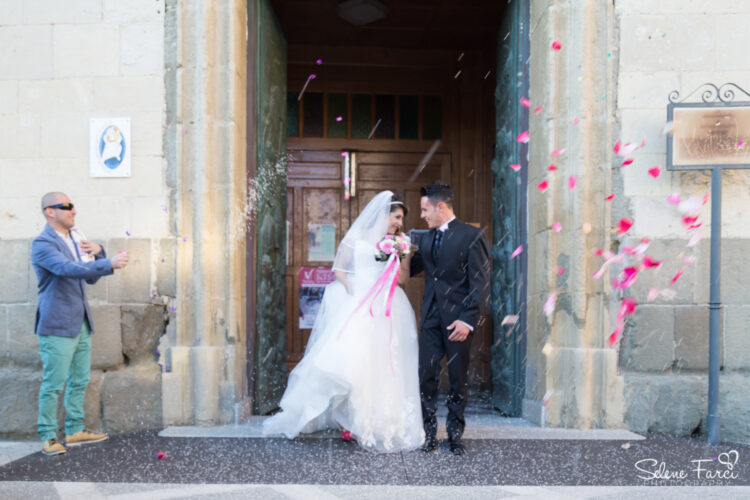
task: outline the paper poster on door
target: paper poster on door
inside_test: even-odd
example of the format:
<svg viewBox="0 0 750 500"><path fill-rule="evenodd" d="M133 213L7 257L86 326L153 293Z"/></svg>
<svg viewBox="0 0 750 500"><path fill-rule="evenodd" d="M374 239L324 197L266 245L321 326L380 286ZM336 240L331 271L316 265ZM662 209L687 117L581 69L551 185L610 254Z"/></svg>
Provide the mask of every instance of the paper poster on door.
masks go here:
<svg viewBox="0 0 750 500"><path fill-rule="evenodd" d="M335 234L336 228L335 224L308 224L308 231L309 242L308 247L308 261L333 261L335 257Z"/></svg>
<svg viewBox="0 0 750 500"><path fill-rule="evenodd" d="M318 312L321 304L325 286L335 280L334 272L329 268L300 268L300 295L299 318L299 329L309 329L313 327Z"/></svg>

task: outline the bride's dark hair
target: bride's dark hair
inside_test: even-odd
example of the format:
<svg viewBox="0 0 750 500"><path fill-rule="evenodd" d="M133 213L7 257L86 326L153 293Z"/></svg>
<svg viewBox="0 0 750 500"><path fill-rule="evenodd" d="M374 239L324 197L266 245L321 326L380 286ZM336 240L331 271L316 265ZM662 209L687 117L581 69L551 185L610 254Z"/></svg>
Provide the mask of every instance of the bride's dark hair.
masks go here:
<svg viewBox="0 0 750 500"><path fill-rule="evenodd" d="M399 208L403 209L404 217L406 217L408 213L408 209L403 201L402 197L397 194L393 194L391 198L390 207L390 212L393 212Z"/></svg>

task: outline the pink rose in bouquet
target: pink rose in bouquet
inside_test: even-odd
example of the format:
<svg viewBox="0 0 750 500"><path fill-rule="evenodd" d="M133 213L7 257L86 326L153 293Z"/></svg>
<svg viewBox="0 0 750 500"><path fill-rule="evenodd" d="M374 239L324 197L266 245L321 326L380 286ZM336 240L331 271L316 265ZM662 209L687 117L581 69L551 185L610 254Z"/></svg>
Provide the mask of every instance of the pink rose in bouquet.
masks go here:
<svg viewBox="0 0 750 500"><path fill-rule="evenodd" d="M400 259L404 258L413 251L414 248L407 236L399 235L386 235L381 241L376 244L376 250L375 259L378 261L387 261L392 254L397 254Z"/></svg>

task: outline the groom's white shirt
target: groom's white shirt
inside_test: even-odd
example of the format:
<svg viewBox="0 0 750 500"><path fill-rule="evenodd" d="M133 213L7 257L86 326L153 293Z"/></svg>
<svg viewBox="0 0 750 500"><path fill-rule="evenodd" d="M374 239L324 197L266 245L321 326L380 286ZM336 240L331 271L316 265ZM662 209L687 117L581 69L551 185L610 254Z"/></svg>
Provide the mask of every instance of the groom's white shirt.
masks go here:
<svg viewBox="0 0 750 500"><path fill-rule="evenodd" d="M437 230L442 232L444 233L449 227L450 222L451 222L457 218L454 216L449 220L447 221L438 228ZM470 331L474 331L474 327L463 321L459 319L458 321L464 324Z"/></svg>

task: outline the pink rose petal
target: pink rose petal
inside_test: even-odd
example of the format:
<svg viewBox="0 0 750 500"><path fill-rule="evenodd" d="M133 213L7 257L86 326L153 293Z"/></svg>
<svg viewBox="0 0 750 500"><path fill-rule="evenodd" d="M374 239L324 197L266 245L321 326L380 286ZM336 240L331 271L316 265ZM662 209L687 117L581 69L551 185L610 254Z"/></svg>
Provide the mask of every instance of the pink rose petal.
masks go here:
<svg viewBox="0 0 750 500"><path fill-rule="evenodd" d="M606 201L610 201L615 197L615 193L613 193L611 194L605 198Z"/></svg>
<svg viewBox="0 0 750 500"><path fill-rule="evenodd" d="M539 114L542 110L542 106L540 106L536 108L535 107L534 112L535 114Z"/></svg>
<svg viewBox="0 0 750 500"><path fill-rule="evenodd" d="M560 232L562 228L562 226L560 222L556 222L551 226L552 231L556 232Z"/></svg>
<svg viewBox="0 0 750 500"><path fill-rule="evenodd" d="M667 199L668 202L672 204L679 204L680 202L680 197L678 194L672 193Z"/></svg>
<svg viewBox="0 0 750 500"><path fill-rule="evenodd" d="M521 169L521 165L519 164L509 164L510 168L517 172Z"/></svg>
<svg viewBox="0 0 750 500"><path fill-rule="evenodd" d="M744 142L740 140L740 141L737 142L737 148L741 148L744 144Z"/></svg>
<svg viewBox="0 0 750 500"><path fill-rule="evenodd" d="M670 283L673 284L679 279L683 272L684 272L685 268L681 268L672 279Z"/></svg>
<svg viewBox="0 0 750 500"><path fill-rule="evenodd" d="M634 223L632 219L626 218L622 218L618 223L618 227L617 229L618 233L623 234L629 230L633 224Z"/></svg>
<svg viewBox="0 0 750 500"><path fill-rule="evenodd" d="M519 134L517 138L517 142L522 143L528 143L529 141L529 131L525 131L520 134Z"/></svg>
<svg viewBox="0 0 750 500"><path fill-rule="evenodd" d="M521 245L517 247L511 255L511 258L515 258L517 256L522 253L523 249L523 245Z"/></svg>
<svg viewBox="0 0 750 500"><path fill-rule="evenodd" d="M614 145L613 149L614 153L619 154L621 147L620 140L618 140Z"/></svg>
<svg viewBox="0 0 750 500"><path fill-rule="evenodd" d="M608 342L610 347L614 346L619 338L624 328L625 324L624 322L620 322L615 330L609 337Z"/></svg>
<svg viewBox="0 0 750 500"><path fill-rule="evenodd" d="M657 261L653 259L653 258L649 256L645 256L642 262L643 267L646 268L650 268L659 267L662 265L662 261Z"/></svg>
<svg viewBox="0 0 750 500"><path fill-rule="evenodd" d="M545 180L540 183L539 183L537 187L540 192L543 193L546 191L549 185L548 181L546 180Z"/></svg>
<svg viewBox="0 0 750 500"><path fill-rule="evenodd" d="M551 45L551 49L557 51L561 50L562 47L560 42L558 40L554 40Z"/></svg>
<svg viewBox="0 0 750 500"><path fill-rule="evenodd" d="M626 158L622 163L621 165L622 167L630 165L634 162L634 159L632 158Z"/></svg>
<svg viewBox="0 0 750 500"><path fill-rule="evenodd" d="M564 153L565 151L565 149L556 149L549 154L552 156L558 156Z"/></svg>
<svg viewBox="0 0 750 500"><path fill-rule="evenodd" d="M617 317L618 321L622 321L625 317L633 314L635 310L637 305L636 301L629 297L626 297L622 299L620 310Z"/></svg>
<svg viewBox="0 0 750 500"><path fill-rule="evenodd" d="M621 156L626 156L633 153L633 152L637 150L639 146L635 144L629 143L627 143L622 146L620 153Z"/></svg>
<svg viewBox="0 0 750 500"><path fill-rule="evenodd" d="M567 270L563 267L559 267L558 265L556 272L558 276L562 276L566 271Z"/></svg>
<svg viewBox="0 0 750 500"><path fill-rule="evenodd" d="M343 117L341 116L337 116L336 119L337 122L341 122L343 119Z"/></svg>
<svg viewBox="0 0 750 500"><path fill-rule="evenodd" d="M697 245L701 240L702 239L702 235L700 232L696 232L691 238L688 243L686 247L693 247Z"/></svg>
<svg viewBox="0 0 750 500"><path fill-rule="evenodd" d="M528 108L532 105L531 104L530 100L525 97L521 97L520 101L521 105L527 108Z"/></svg>
<svg viewBox="0 0 750 500"><path fill-rule="evenodd" d="M644 137L641 142L640 147L641 145L641 148L645 147L646 143L646 137Z"/></svg>
<svg viewBox="0 0 750 500"><path fill-rule="evenodd" d="M577 176L575 175L571 175L568 180L568 184L569 190L573 190L575 187L577 183Z"/></svg>
<svg viewBox="0 0 750 500"><path fill-rule="evenodd" d="M655 178L658 178L661 170L659 166L655 166L648 170L649 175L650 175Z"/></svg>
<svg viewBox="0 0 750 500"><path fill-rule="evenodd" d="M573 121L572 122L573 125L577 125L579 123L579 119L578 117L574 117Z"/></svg>
<svg viewBox="0 0 750 500"><path fill-rule="evenodd" d="M506 315L503 319L501 323L501 326L511 325L515 325L517 323L518 319L518 315Z"/></svg>
<svg viewBox="0 0 750 500"><path fill-rule="evenodd" d="M548 317L552 315L554 311L557 295L556 293L551 293L545 303L543 307L544 314Z"/></svg>
<svg viewBox="0 0 750 500"><path fill-rule="evenodd" d="M316 64L321 65L323 61L321 60L323 59L317 59L316 62Z"/></svg>
<svg viewBox="0 0 750 500"><path fill-rule="evenodd" d="M650 288L648 292L647 299L650 302L656 299L659 295L660 294L660 290L656 288Z"/></svg>
<svg viewBox="0 0 750 500"><path fill-rule="evenodd" d="M547 171L551 172L559 170L558 169L558 168L555 164L551 164L547 167Z"/></svg>
<svg viewBox="0 0 750 500"><path fill-rule="evenodd" d="M679 204L678 209L682 214L689 213L693 213L698 211L705 203L702 198L697 196L693 196L688 199L683 201Z"/></svg>

